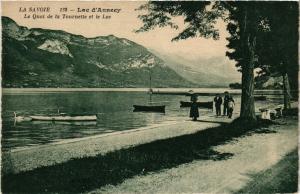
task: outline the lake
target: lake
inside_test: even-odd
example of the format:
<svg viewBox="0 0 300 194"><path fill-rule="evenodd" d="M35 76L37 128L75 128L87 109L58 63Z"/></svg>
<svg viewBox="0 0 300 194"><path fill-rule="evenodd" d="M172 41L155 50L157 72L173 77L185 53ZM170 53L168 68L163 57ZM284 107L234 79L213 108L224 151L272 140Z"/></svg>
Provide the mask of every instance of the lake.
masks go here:
<svg viewBox="0 0 300 194"><path fill-rule="evenodd" d="M78 138L124 130L132 129L154 125L170 121L175 121L188 120L189 112L189 108L180 108L179 100L188 101L191 99L187 96L161 95L153 95L152 99L155 104L162 105L166 105L166 113L149 113L133 112L133 104L146 105L149 101L149 97L145 89L111 89L82 90L70 89L49 90L25 89L13 89L2 92L2 148L4 151L8 150L53 142L57 142L66 139ZM96 122L48 122L44 121L14 122L14 111L19 115L31 115L57 113L58 109L62 112L70 114L97 114L98 118ZM200 117L214 116L213 110L204 109L200 109ZM234 96L237 104L235 111L237 116L239 110L240 96ZM198 101L212 101L214 97L199 97ZM224 91L227 89L203 89L203 91L218 92ZM280 103L279 99L271 103ZM259 106L266 103L257 102Z"/></svg>

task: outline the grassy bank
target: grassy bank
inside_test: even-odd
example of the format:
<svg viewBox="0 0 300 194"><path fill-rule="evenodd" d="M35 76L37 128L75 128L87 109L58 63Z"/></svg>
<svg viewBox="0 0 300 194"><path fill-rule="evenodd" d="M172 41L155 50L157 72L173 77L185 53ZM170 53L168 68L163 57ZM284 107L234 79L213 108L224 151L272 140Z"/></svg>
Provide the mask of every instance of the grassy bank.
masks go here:
<svg viewBox="0 0 300 194"><path fill-rule="evenodd" d="M251 176L252 180L247 186L235 193L296 193L298 190L298 153L296 148L295 150L288 154L278 163L267 170L257 174Z"/></svg>
<svg viewBox="0 0 300 194"><path fill-rule="evenodd" d="M194 134L181 136L164 140L160 140L145 144L109 153L105 155L99 155L95 157L90 157L78 159L74 159L57 165L39 168L34 170L17 174L9 174L2 177L2 190L4 193L15 192L41 193L42 192L67 192L74 193L88 191L95 189L108 184L114 185L120 183L124 180L133 176L175 167L181 164L188 163L194 160L222 160L232 156L232 153L219 153L209 148L212 146L219 145L238 137L254 132L270 132L260 127L266 127L271 123L261 121L254 126L244 126L237 122L229 124L223 124L222 126L201 131Z"/></svg>

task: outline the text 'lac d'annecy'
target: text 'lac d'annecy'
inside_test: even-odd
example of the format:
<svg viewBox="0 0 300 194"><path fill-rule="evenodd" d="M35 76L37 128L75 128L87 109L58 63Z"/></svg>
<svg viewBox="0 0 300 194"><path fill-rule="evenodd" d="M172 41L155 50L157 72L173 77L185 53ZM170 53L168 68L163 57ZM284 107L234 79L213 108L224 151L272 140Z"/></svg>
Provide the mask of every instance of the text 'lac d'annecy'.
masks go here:
<svg viewBox="0 0 300 194"><path fill-rule="evenodd" d="M71 14L63 13L62 15L62 19L86 19L87 17L88 16L84 14L87 13L101 13L105 14L110 13L120 13L121 11L121 9L109 8L77 8L76 11L77 13L81 13L81 15L75 14ZM109 16L102 15L102 18L104 19L108 19L111 17ZM67 12L67 8L63 8L64 12ZM70 12L74 12L76 10L70 10ZM99 18L99 16L95 16L98 18Z"/></svg>

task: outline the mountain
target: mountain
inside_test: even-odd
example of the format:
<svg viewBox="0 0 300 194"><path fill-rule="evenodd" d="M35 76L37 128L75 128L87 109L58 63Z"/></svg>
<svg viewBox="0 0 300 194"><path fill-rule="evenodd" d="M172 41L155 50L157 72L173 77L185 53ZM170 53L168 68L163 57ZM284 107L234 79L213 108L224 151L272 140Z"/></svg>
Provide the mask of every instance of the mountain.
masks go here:
<svg viewBox="0 0 300 194"><path fill-rule="evenodd" d="M175 54L165 53L160 52L153 50L150 51L165 61L165 64L186 79L192 82L200 85L206 87L228 87L229 84L233 82L240 82L241 78L241 74L237 70L230 60L225 57L221 56L217 56L206 58L188 59L188 56L179 56Z"/></svg>
<svg viewBox="0 0 300 194"><path fill-rule="evenodd" d="M149 73L151 70L153 87L195 87L200 85L186 80L173 70L165 65L164 61L150 52L144 47L124 38L119 38L112 35L92 38L88 38L58 30L51 30L35 28L31 29L20 26L14 21L7 17L2 17L2 74L3 78L2 81L3 87L149 87Z"/></svg>

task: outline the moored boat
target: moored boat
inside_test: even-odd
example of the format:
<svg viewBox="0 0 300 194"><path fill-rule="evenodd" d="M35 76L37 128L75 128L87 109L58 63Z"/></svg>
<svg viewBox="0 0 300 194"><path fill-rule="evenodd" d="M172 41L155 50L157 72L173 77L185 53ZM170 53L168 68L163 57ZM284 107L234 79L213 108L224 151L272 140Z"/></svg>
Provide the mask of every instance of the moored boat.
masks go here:
<svg viewBox="0 0 300 194"><path fill-rule="evenodd" d="M213 101L209 102L197 102L198 107L200 108L204 108L213 109L213 103L214 105ZM192 102L190 102L180 101L180 107L191 107Z"/></svg>
<svg viewBox="0 0 300 194"><path fill-rule="evenodd" d="M158 112L165 113L165 105L133 105L134 109L133 111L136 112Z"/></svg>
<svg viewBox="0 0 300 194"><path fill-rule="evenodd" d="M32 124L49 124L49 122L54 123L58 125L63 125L80 126L92 126L97 125L97 121L72 121L60 120L52 121L54 120L49 121L41 120L34 120L33 119Z"/></svg>
<svg viewBox="0 0 300 194"><path fill-rule="evenodd" d="M97 116L95 115L77 115L75 116L62 114L60 115L37 115L31 116L29 117L33 120L48 121L93 121L97 120Z"/></svg>
<svg viewBox="0 0 300 194"><path fill-rule="evenodd" d="M150 104L154 102L152 102L152 95L153 91L151 81L152 80L151 75L152 74L151 70L151 66L154 63L153 58L148 61L147 62L149 67L149 105L137 105L133 105L134 109L133 112L156 112L165 113L165 105L150 105Z"/></svg>
<svg viewBox="0 0 300 194"><path fill-rule="evenodd" d="M267 99L267 97L263 95L259 95L261 96L254 96L254 100L259 101L266 101Z"/></svg>

